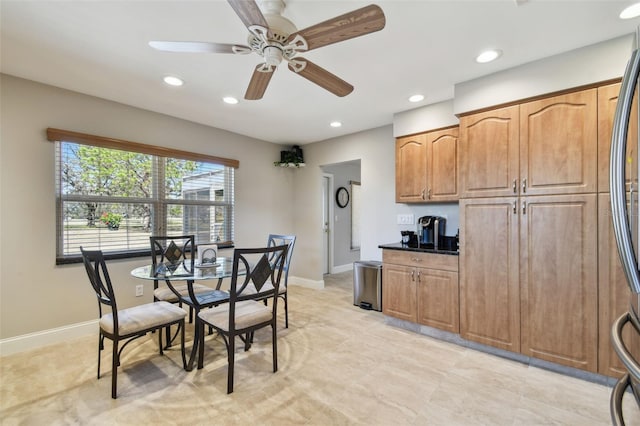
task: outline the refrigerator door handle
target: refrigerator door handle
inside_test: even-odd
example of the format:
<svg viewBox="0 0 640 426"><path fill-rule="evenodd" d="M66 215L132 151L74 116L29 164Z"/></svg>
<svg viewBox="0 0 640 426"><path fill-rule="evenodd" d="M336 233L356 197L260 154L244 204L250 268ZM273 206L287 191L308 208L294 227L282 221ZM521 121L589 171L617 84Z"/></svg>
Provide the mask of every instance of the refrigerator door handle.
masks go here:
<svg viewBox="0 0 640 426"><path fill-rule="evenodd" d="M618 252L627 281L633 292L640 293L640 275L633 246L626 206L625 165L628 129L634 93L640 71L640 55L638 50L634 50L626 68L622 82L615 113L613 125L610 159L610 188L613 224Z"/></svg>

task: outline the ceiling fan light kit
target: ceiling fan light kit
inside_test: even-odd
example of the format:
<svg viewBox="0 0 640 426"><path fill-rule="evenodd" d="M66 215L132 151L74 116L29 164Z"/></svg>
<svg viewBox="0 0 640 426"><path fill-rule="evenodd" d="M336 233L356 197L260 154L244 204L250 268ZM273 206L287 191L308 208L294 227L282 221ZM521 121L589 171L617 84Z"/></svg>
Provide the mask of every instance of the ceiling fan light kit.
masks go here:
<svg viewBox="0 0 640 426"><path fill-rule="evenodd" d="M281 0L262 0L259 5L253 0L227 0L248 30L248 46L207 42L150 41L149 45L158 50L169 52L216 53L247 54L253 52L261 56L265 60L256 66L245 94L246 100L257 100L262 98L274 72L283 59L288 63L289 70L316 84L326 90L340 97L345 96L353 91L353 86L325 69L297 54L378 31L384 28L386 21L382 9L376 5L370 5L336 17L299 31L289 19L281 16L286 4Z"/></svg>

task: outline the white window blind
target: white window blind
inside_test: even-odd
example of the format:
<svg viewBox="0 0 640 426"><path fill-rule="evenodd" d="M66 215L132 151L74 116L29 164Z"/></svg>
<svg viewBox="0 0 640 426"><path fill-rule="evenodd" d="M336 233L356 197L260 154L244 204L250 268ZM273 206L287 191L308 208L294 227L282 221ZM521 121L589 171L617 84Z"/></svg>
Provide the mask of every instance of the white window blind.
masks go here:
<svg viewBox="0 0 640 426"><path fill-rule="evenodd" d="M150 249L149 236L154 235L178 235L195 234L196 244L216 243L221 246L233 245L234 221L234 167L212 162L160 156L151 154L56 140L57 212L57 263L79 260L81 246L86 249L99 249L112 258L147 254Z"/></svg>

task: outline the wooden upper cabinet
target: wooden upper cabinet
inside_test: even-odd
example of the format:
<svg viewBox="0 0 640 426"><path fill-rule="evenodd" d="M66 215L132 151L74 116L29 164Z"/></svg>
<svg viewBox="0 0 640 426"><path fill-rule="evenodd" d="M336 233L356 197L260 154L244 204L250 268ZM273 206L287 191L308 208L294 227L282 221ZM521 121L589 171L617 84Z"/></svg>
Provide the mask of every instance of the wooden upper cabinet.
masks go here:
<svg viewBox="0 0 640 426"><path fill-rule="evenodd" d="M425 134L404 137L396 139L396 202L400 203L415 202L424 202L426 198L427 160L427 143Z"/></svg>
<svg viewBox="0 0 640 426"><path fill-rule="evenodd" d="M621 84L615 84L604 86L598 88L598 192L609 192L609 171L610 151L613 122L616 107ZM627 156L628 160L626 169L627 183L631 182L632 167L637 164L637 142L627 144ZM631 119L628 131L628 141L638 141L638 119ZM632 104L632 117L638 117L638 104L636 95Z"/></svg>
<svg viewBox="0 0 640 426"><path fill-rule="evenodd" d="M518 105L465 116L460 119L461 179L461 198L480 197L511 196L517 193L517 185L519 177L519 107Z"/></svg>
<svg viewBox="0 0 640 426"><path fill-rule="evenodd" d="M598 132L597 89L590 89L531 102L520 105L520 195L533 195L587 193L596 192L597 180L597 136Z"/></svg>
<svg viewBox="0 0 640 426"><path fill-rule="evenodd" d="M426 199L433 202L444 201L457 201L459 198L458 165L458 126L450 128L426 133L427 149L427 177L426 184L427 188Z"/></svg>

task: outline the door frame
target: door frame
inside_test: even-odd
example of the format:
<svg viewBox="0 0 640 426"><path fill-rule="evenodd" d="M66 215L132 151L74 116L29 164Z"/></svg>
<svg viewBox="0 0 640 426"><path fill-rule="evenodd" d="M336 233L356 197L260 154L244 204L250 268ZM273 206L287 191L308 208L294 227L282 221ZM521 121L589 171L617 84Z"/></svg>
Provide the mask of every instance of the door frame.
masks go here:
<svg viewBox="0 0 640 426"><path fill-rule="evenodd" d="M326 221L327 222L322 224L323 241L323 275L333 273L334 263L334 246L333 229L334 205L332 196L334 192L334 175L329 173L323 173L322 176L323 180L322 215L323 219L327 214Z"/></svg>

